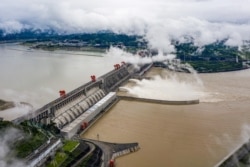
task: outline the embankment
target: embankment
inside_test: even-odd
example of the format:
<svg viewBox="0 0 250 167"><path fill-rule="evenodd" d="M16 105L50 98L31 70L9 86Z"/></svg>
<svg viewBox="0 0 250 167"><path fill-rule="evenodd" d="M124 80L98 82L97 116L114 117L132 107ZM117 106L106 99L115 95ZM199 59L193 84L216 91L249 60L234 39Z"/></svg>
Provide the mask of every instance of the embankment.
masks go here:
<svg viewBox="0 0 250 167"><path fill-rule="evenodd" d="M159 104L174 105L186 105L199 104L199 100L198 99L190 100L184 100L180 101L170 100L172 101L168 100L164 100L154 99L142 98L138 97L124 96L119 96L120 99L130 101L128 100L133 101L138 101L142 102L155 103Z"/></svg>

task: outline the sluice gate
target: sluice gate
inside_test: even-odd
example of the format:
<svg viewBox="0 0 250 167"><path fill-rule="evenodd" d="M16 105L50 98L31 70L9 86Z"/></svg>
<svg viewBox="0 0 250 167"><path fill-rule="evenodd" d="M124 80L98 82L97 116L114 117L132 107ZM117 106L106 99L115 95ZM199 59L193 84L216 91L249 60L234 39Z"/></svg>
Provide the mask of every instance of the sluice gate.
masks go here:
<svg viewBox="0 0 250 167"><path fill-rule="evenodd" d="M39 109L33 112L18 118L12 121L13 123L18 124L25 120L29 120L35 123L49 124L53 121L60 128L66 125L83 113L96 103L111 91L116 90L122 83L126 81L130 78L131 74L130 70L132 65L123 64L117 68L103 75L98 78L92 75L91 77L91 81L67 93L63 90L60 90L60 97L53 101L45 105Z"/></svg>

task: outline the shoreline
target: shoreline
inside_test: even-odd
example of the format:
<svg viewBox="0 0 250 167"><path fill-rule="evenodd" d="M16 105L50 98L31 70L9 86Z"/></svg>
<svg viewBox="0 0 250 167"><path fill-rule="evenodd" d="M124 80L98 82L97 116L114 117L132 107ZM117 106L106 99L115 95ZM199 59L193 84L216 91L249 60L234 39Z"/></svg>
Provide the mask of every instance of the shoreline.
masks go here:
<svg viewBox="0 0 250 167"><path fill-rule="evenodd" d="M8 101L7 101L0 99L0 111L2 111L12 108L16 107L15 106L14 102Z"/></svg>
<svg viewBox="0 0 250 167"><path fill-rule="evenodd" d="M208 72L199 72L197 71L198 74L210 74L223 73L234 72L246 70L250 69L250 68L243 68L239 69L235 69L222 71L218 71Z"/></svg>
<svg viewBox="0 0 250 167"><path fill-rule="evenodd" d="M16 105L16 103L12 101L6 101L2 99L0 99L0 112L3 111L13 108L17 107L19 105ZM19 102L19 104L24 105L31 107L34 107L32 105L26 102Z"/></svg>
<svg viewBox="0 0 250 167"><path fill-rule="evenodd" d="M59 50L66 51L72 51L70 52L78 51L93 52L101 53L105 53L105 51L109 48L104 48L88 47L80 47L64 46L63 47L57 46L51 46L53 47L46 46L42 47L44 46L32 46L28 48L36 50L52 51L61 51ZM26 46L28 45L22 44L20 44Z"/></svg>
<svg viewBox="0 0 250 167"><path fill-rule="evenodd" d="M103 48L92 46L73 46L67 45L63 46L55 45L43 45L45 44L36 45L24 43L28 41L14 41L10 42L11 41L5 43L17 43L17 45L21 45L26 46L28 50L26 51L41 51L50 52L59 51L78 52L91 52L95 53L102 54L106 52L108 48L101 47ZM241 68L235 68L222 70L218 68L218 70L215 69L217 68L210 68L206 70L202 71L198 70L200 69L195 69L194 65L193 67L197 73L205 74L216 73L231 72L245 70L250 68L250 64L246 65ZM83 54L80 53L75 55L95 56L102 57L98 55L93 55ZM204 67L202 66L198 67L200 68ZM248 61L244 61L242 62L246 62ZM204 60L203 64L205 62ZM219 61L218 63L220 63Z"/></svg>

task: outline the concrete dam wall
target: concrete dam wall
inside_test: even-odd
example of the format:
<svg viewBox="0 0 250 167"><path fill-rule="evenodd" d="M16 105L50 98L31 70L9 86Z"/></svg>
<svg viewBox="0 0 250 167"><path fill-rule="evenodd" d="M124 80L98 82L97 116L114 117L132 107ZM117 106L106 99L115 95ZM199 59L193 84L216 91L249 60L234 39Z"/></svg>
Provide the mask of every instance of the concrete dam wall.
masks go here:
<svg viewBox="0 0 250 167"><path fill-rule="evenodd" d="M155 103L159 104L174 105L184 105L199 104L199 100L198 99L192 100L175 101L173 100L174 101L166 100L153 99L145 98L135 97L127 96L119 96L119 98L123 100L138 101L142 102Z"/></svg>
<svg viewBox="0 0 250 167"><path fill-rule="evenodd" d="M25 120L29 120L36 123L50 124L53 120L60 128L70 122L89 108L106 95L107 93L116 89L124 82L129 79L131 75L129 71L131 65L125 64L101 76L95 80L93 80L71 91L49 103L45 105L39 109L33 112L18 118L11 122L18 124Z"/></svg>

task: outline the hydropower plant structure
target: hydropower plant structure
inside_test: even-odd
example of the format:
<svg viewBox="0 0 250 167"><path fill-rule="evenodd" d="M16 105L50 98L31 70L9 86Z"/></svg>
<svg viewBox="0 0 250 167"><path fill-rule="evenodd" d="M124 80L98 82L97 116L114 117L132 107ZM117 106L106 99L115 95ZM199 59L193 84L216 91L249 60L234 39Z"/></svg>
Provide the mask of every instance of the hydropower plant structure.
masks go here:
<svg viewBox="0 0 250 167"><path fill-rule="evenodd" d="M13 123L18 124L26 120L28 120L35 124L38 123L47 125L53 123L60 131L61 136L67 139L74 137L78 133L88 128L99 114L106 110L121 98L127 100L133 100L163 104L174 105L181 105L198 104L200 100L178 101L170 101L123 96L124 97L118 97L115 91L123 84L132 78L137 79L143 79L146 72L150 70L154 65L153 63L144 65L139 69L134 68L132 65L123 62L120 64L115 64L113 70L97 78L95 75L91 75L91 80L83 85L67 93L63 90L59 90L60 97L33 112L18 118L12 121ZM138 143L127 144L125 149L120 149L118 144L107 143L105 144L115 148L116 152L109 154L104 162L104 166L111 166L106 162L113 162L114 158L135 151L139 149ZM231 153L215 166L224 167L234 166L235 164L232 157L238 156L245 157L249 152L249 142L238 148ZM52 150L62 143L58 139L50 149ZM41 161L36 160L30 161L36 165L28 165L31 166L37 166ZM98 141L90 141L97 145L98 145ZM159 66L159 64L155 65Z"/></svg>
<svg viewBox="0 0 250 167"><path fill-rule="evenodd" d="M132 74L135 74L132 65L129 65L122 62L122 65L116 64L115 69L109 72L98 78L92 74L91 81L77 88L72 91L67 93L63 90L59 90L60 97L37 110L12 121L17 124L23 122L24 120L28 120L34 123L49 124L54 122L59 129L61 129L72 122L83 114L87 111L101 100L102 100L102 110L108 106L112 101L116 99L116 93L112 92L116 90L119 86L130 78ZM86 121L85 125L88 123Z"/></svg>
<svg viewBox="0 0 250 167"><path fill-rule="evenodd" d="M94 75L91 76L91 81L77 88L70 92L66 93L65 90L59 90L60 97L38 109L37 110L27 114L12 121L13 123L18 124L28 119L33 124L43 124L47 125L53 123L60 131L61 137L68 139L74 137L78 140L84 140L82 139L78 139L77 133L88 129L91 124L99 114L106 110L117 101L117 96L115 90L132 76L140 75L139 73L143 70L148 70L153 64L146 65L141 70L135 71L132 65L126 64L122 61L121 65L116 63L113 70L98 78ZM90 141L86 139L85 142L94 144L97 148L102 150L103 154L99 159L101 159L101 166L106 167L114 166L114 162L115 158L138 150L139 148L138 143L129 143L125 144L115 143L110 143L98 141ZM26 163L28 167L35 167L42 166L46 161L50 155L54 153L57 148L61 147L62 143L60 138L58 139L50 139L34 152L26 158Z"/></svg>

